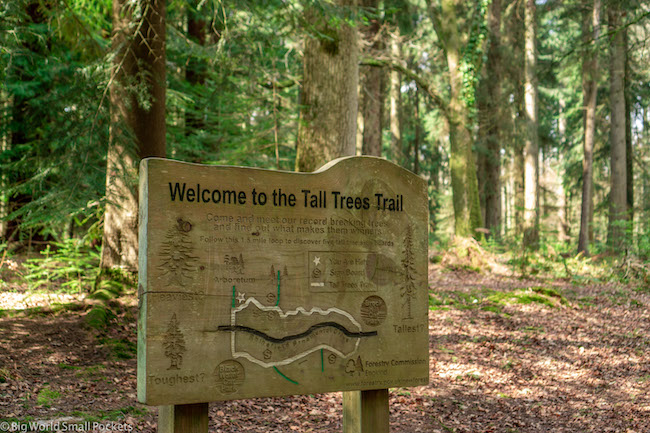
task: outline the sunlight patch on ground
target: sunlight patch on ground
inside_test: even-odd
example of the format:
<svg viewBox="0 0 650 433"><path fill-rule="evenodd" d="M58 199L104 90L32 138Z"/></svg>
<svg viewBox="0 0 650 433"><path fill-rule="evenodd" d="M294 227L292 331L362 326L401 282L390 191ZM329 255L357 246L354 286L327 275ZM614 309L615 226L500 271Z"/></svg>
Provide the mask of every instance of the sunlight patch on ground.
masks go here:
<svg viewBox="0 0 650 433"><path fill-rule="evenodd" d="M63 303L82 302L86 294L45 293L27 293L3 292L0 297L0 309L11 310L20 310L29 308L50 306L50 305L58 303Z"/></svg>

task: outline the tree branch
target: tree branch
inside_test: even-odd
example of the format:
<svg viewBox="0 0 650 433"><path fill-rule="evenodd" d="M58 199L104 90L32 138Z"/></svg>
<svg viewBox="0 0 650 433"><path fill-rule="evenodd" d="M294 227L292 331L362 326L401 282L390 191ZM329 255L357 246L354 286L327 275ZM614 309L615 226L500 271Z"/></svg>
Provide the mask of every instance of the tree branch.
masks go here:
<svg viewBox="0 0 650 433"><path fill-rule="evenodd" d="M368 57L360 59L359 66L385 67L401 73L416 83L429 97L446 118L449 118L449 111L448 102L446 101L433 89L431 84L421 76L409 69L403 66L399 62L388 59L366 58Z"/></svg>

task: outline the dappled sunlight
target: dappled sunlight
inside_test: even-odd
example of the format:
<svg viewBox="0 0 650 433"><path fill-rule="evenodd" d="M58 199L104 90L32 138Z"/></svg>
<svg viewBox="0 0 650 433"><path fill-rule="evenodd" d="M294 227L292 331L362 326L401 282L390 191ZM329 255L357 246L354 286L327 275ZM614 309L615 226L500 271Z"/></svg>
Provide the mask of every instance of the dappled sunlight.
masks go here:
<svg viewBox="0 0 650 433"><path fill-rule="evenodd" d="M581 286L554 284L551 292L541 280L497 279L490 281L490 276L482 275L437 273L430 276L430 285L437 300L430 313L431 366L432 390L423 393L437 399L448 399L464 413L460 416L444 405L432 406L432 428L441 430L484 431L487 425L511 425L512 431L632 431L637 432L650 430L650 398L646 390L650 382L650 321L645 307L629 308L637 302L646 307L650 300L646 293L620 285ZM546 296L523 298L514 295L530 293ZM549 301L565 297L562 303ZM534 291L526 288L542 287Z"/></svg>
<svg viewBox="0 0 650 433"><path fill-rule="evenodd" d="M16 292L3 292L0 296L0 310L21 310L38 307L44 307L58 303L62 304L66 303L81 302L86 298L85 294L52 293Z"/></svg>

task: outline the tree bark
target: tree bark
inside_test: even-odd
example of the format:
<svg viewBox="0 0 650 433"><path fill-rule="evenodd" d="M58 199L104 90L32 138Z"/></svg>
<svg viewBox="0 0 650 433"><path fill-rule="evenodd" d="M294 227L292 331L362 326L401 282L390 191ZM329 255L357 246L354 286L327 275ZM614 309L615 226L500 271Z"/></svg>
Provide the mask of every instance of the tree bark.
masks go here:
<svg viewBox="0 0 650 433"><path fill-rule="evenodd" d="M360 68L362 82L361 89L362 97L359 102L362 103L363 123L362 154L366 155L381 156L382 146L382 109L383 105L382 84L382 78L383 72L382 68L367 66ZM368 48L369 53L372 57L382 50L383 46L379 33L380 27L380 23L379 19L376 15L363 30L363 34ZM370 13L377 14L379 0L363 0L361 6L367 8Z"/></svg>
<svg viewBox="0 0 650 433"><path fill-rule="evenodd" d="M399 163L402 156L402 136L401 113L401 77L399 72L394 69L390 69L390 108L391 160L396 163ZM399 28L395 27L394 31L390 37L390 50L393 61L397 61L401 60Z"/></svg>
<svg viewBox="0 0 650 433"><path fill-rule="evenodd" d="M564 157L562 153L559 152L556 172L557 180L557 186L556 197L558 198L557 211L558 215L557 226L558 237L559 241L566 243L570 240L568 233L567 204L567 193L564 188L562 176L562 170ZM559 107L560 109L558 123L558 129L559 139L561 143L567 143L567 126L566 103L565 98L560 94L559 101Z"/></svg>
<svg viewBox="0 0 650 433"><path fill-rule="evenodd" d="M166 6L164 0L141 0L135 3L128 0L113 0L113 48L115 55L110 86L111 119L109 148L107 157L106 204L101 264L102 269L123 268L134 272L137 268L138 250L137 211L138 207L137 176L137 166L139 159L150 156L165 157L166 144L165 137L165 20ZM143 101L141 94L147 95Z"/></svg>
<svg viewBox="0 0 650 433"><path fill-rule="evenodd" d="M8 150L11 139L11 133L9 129L10 120L8 116L9 111L12 104L11 98L4 88L5 87L0 87L0 154ZM8 206L7 206L9 198L6 193L8 186L8 180L6 172L3 170L0 174L0 239L8 240L9 234L6 230L7 226L5 219L8 215Z"/></svg>
<svg viewBox="0 0 650 433"><path fill-rule="evenodd" d="M485 73L481 84L484 89L481 93L483 97L479 110L479 132L485 147L482 160L482 166L483 176L481 184L485 226L493 236L499 237L501 225L501 137L501 90L502 72L500 47L501 41L501 0L493 0L490 4L488 11L488 24L489 36L487 50L487 61L485 67Z"/></svg>
<svg viewBox="0 0 650 433"><path fill-rule="evenodd" d="M525 128L525 120L521 120L524 116L523 93L521 86L517 86L515 98L518 112L515 122L516 130L514 148L514 156L513 160L514 166L514 180L513 184L514 204L514 217L516 233L521 234L524 220L524 174L525 170L524 145L519 139L521 135L520 131Z"/></svg>
<svg viewBox="0 0 650 433"><path fill-rule="evenodd" d="M297 148L296 171L313 171L326 162L340 156L355 155L358 100L358 53L356 29L343 22L336 28L320 19L312 10L306 12L307 20L315 24L321 33L330 35L330 38L307 37L304 50L302 95ZM340 0L339 6L352 6L353 2Z"/></svg>
<svg viewBox="0 0 650 433"><path fill-rule="evenodd" d="M628 229L628 245L632 245L634 238L634 183L634 165L632 141L632 91L631 87L632 83L631 69L628 52L628 27L624 27L622 36L624 46L623 50L625 58L624 63L625 67L624 74L625 116L625 120L626 126L625 130L626 152L626 184L627 218L629 222Z"/></svg>
<svg viewBox="0 0 650 433"><path fill-rule="evenodd" d="M539 192L538 127L537 89L536 65L537 61L536 44L536 7L535 0L526 0L525 9L525 98L526 126L524 180L524 246L534 248L539 245Z"/></svg>
<svg viewBox="0 0 650 433"><path fill-rule="evenodd" d="M644 237L647 237L650 231L650 173L645 169L642 174L643 174L643 211L641 214L641 232ZM642 150L642 162L644 167L648 167L650 163L650 107L645 107L643 110L643 135L645 143Z"/></svg>
<svg viewBox="0 0 650 433"><path fill-rule="evenodd" d="M600 0L594 0L590 9L586 0L583 5L582 28L582 41L587 50L583 53L582 74L583 110L583 162L581 216L578 246L578 252L589 256L590 226L592 207L593 171L593 157L595 138L595 130L599 66L596 45L600 32Z"/></svg>
<svg viewBox="0 0 650 433"><path fill-rule="evenodd" d="M428 9L437 35L444 48L448 68L450 95L448 107L446 111L450 130L450 166L453 201L455 235L461 237L481 237L475 230L482 226L480 205L475 158L472 149L472 136L469 127L469 107L463 97L463 74L461 70L462 53L461 40L458 27L459 23L456 14L457 3L453 0L442 0L439 17L430 0L428 4Z"/></svg>
<svg viewBox="0 0 650 433"><path fill-rule="evenodd" d="M609 23L609 29L612 34L610 41L610 107L611 111L610 140L611 163L610 168L610 203L608 231L608 243L612 251L619 252L623 251L625 247L625 223L627 219L627 192L626 159L626 119L624 87L625 59L623 33L620 28L621 11L614 5L610 5L608 13Z"/></svg>
<svg viewBox="0 0 650 433"><path fill-rule="evenodd" d="M415 133L414 131L413 154L413 171L415 174L419 174L420 168L420 158L421 136L421 127L419 94L420 90L417 84L415 88L414 101L414 118L415 126L414 124Z"/></svg>
<svg viewBox="0 0 650 433"><path fill-rule="evenodd" d="M207 23L198 9L200 1L193 0L188 3L187 20L187 33L189 38L195 43L203 47L206 42L206 31ZM206 62L202 59L198 59L192 56L188 60L185 75L188 83L192 85L203 86L207 77ZM202 113L198 113L194 111L188 111L185 116L186 137L205 127L204 117Z"/></svg>
<svg viewBox="0 0 650 433"><path fill-rule="evenodd" d="M514 223L514 232L518 235L523 234L524 209L524 147L526 124L524 97L525 89L521 84L524 80L523 68L518 67L508 69L510 80L513 84L514 106L512 123L513 127L512 145L513 181L511 194L513 195L511 217ZM524 14L524 2L517 2L510 13L507 39L513 48L513 61L517 64L524 64L524 35L525 27L524 22L521 18Z"/></svg>

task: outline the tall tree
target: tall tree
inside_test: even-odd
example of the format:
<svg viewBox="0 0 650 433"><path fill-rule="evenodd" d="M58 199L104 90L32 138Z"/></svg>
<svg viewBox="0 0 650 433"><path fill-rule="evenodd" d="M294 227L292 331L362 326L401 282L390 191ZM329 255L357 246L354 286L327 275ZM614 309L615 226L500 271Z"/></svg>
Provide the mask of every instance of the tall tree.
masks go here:
<svg viewBox="0 0 650 433"><path fill-rule="evenodd" d="M650 232L650 174L647 170L643 170L643 180L642 184L643 190L643 195L641 199L642 209L641 227L640 227L642 235L647 237ZM642 156L641 156L644 168L650 164L650 107L645 107L643 110L643 133L644 143Z"/></svg>
<svg viewBox="0 0 650 433"><path fill-rule="evenodd" d="M422 130L420 108L419 92L420 92L419 86L416 85L414 91L414 129L413 152L413 172L418 175L420 171L420 150L422 143Z"/></svg>
<svg viewBox="0 0 650 433"><path fill-rule="evenodd" d="M296 171L313 171L325 162L337 157L355 154L358 100L358 59L357 30L345 20L331 20L312 9L307 9L306 14L307 21L317 30L316 34L310 35L305 40L303 67L303 79L301 93L301 106L297 146ZM349 12L354 2L347 0L339 0L338 5L342 13Z"/></svg>
<svg viewBox="0 0 650 433"><path fill-rule="evenodd" d="M401 76L398 70L391 69L390 74L390 110L389 114L390 118L391 154L393 162L399 163L402 153L402 136L401 113ZM399 27L395 26L394 30L390 35L390 51L393 61L400 61L401 57L400 48L400 36Z"/></svg>
<svg viewBox="0 0 650 433"><path fill-rule="evenodd" d="M608 232L608 244L613 251L623 251L625 247L625 227L628 216L627 209L626 114L624 83L625 68L624 33L621 28L621 22L622 12L617 2L612 2L609 6L608 12L609 30L611 34L610 39L610 63L609 67L610 75L610 117L611 121L610 130L610 155L611 159L610 170L610 201Z"/></svg>
<svg viewBox="0 0 650 433"><path fill-rule="evenodd" d="M382 112L383 102L382 85L383 69L364 65L360 70L361 91L360 104L362 105L363 123L362 153L366 155L381 156L382 144ZM369 24L363 27L364 42L370 55L376 55L383 47L380 30L380 18L378 8L379 0L364 0L360 3L369 18Z"/></svg>
<svg viewBox="0 0 650 433"><path fill-rule="evenodd" d="M192 41L202 47L206 42L206 31L207 23L202 11L198 0L190 0L187 5L188 9L187 14L187 34ZM207 65L204 59L193 56L189 57L186 69L186 77L188 84L196 86L203 86L207 77ZM193 131L199 131L204 128L205 124L202 113L192 110L188 110L185 115L186 129L186 135L188 135Z"/></svg>
<svg viewBox="0 0 650 433"><path fill-rule="evenodd" d="M525 157L524 178L524 246L535 247L539 244L539 161L538 128L537 85L536 65L537 61L536 38L536 29L537 25L535 0L526 0L525 7L525 65L524 71L525 78L524 89L526 121L526 136L524 153Z"/></svg>
<svg viewBox="0 0 650 433"><path fill-rule="evenodd" d="M592 204L593 174L593 160L596 126L596 115L598 80L598 58L597 43L600 32L600 0L594 0L592 4L585 0L583 4L582 17L582 44L586 48L583 54L582 69L583 115L583 147L582 194L580 228L578 244L578 253L589 254L591 212L593 208Z"/></svg>
<svg viewBox="0 0 650 433"><path fill-rule="evenodd" d="M463 20L459 20L456 11L463 3L456 0L441 0L439 8L429 0L428 5L429 14L444 52L448 69L450 95L446 113L450 131L450 165L453 199L455 235L462 237L475 237L479 234L474 229L482 227L475 159L472 149L473 138L470 129L470 111L474 102L474 78L471 74L472 68L476 68L476 58L480 58L479 52L481 32L476 32L463 44L460 25ZM473 18L480 20L484 18L479 14Z"/></svg>
<svg viewBox="0 0 650 433"><path fill-rule="evenodd" d="M30 82L34 92L19 91L7 96L7 110L3 117L8 126L6 136L2 138L7 141L5 146L10 156L8 158L13 162L24 158L19 149L27 143L37 141L41 128L29 128L29 123L41 116L50 117L48 112L40 110L37 104L33 100L36 93L49 93L51 89L47 80L37 78L33 76L31 70L39 57L46 57L49 53L49 47L52 42L48 35L35 35L21 39L16 61L11 61L3 74L22 82ZM2 235L6 235L7 239L16 239L29 237L29 243L31 248L32 231L22 231L23 216L15 216L20 213L21 209L34 200L31 190L9 193L3 198L6 214L0 216L7 218L3 223L4 229ZM36 28L47 25L47 5L36 1L16 2L24 25ZM3 173L4 181L15 184L24 183L30 178L35 176L34 166L29 166L8 176Z"/></svg>
<svg viewBox="0 0 650 433"><path fill-rule="evenodd" d="M493 0L488 9L488 30L487 61L485 65L485 71L481 81L481 91L479 95L479 134L484 147L479 159L480 164L483 175L481 182L481 200L484 216L485 226L491 234L498 237L501 224L501 183L500 179L501 163L501 96L502 67L501 62L501 0Z"/></svg>
<svg viewBox="0 0 650 433"><path fill-rule="evenodd" d="M632 138L632 87L631 65L629 51L629 36L628 27L626 26L622 29L623 35L623 49L625 57L624 80L625 115L626 167L626 187L627 217L629 224L628 228L629 240L630 246L633 241L634 226L634 160Z"/></svg>
<svg viewBox="0 0 650 433"><path fill-rule="evenodd" d="M111 122L109 147L107 161L106 190L107 200L105 215L101 263L102 268L107 269L119 267L136 271L138 255L137 210L137 165L140 159L149 156L165 157L166 152L165 101L166 87L165 58L165 22L166 0L113 0L113 36L112 45L115 53L110 86Z"/></svg>

